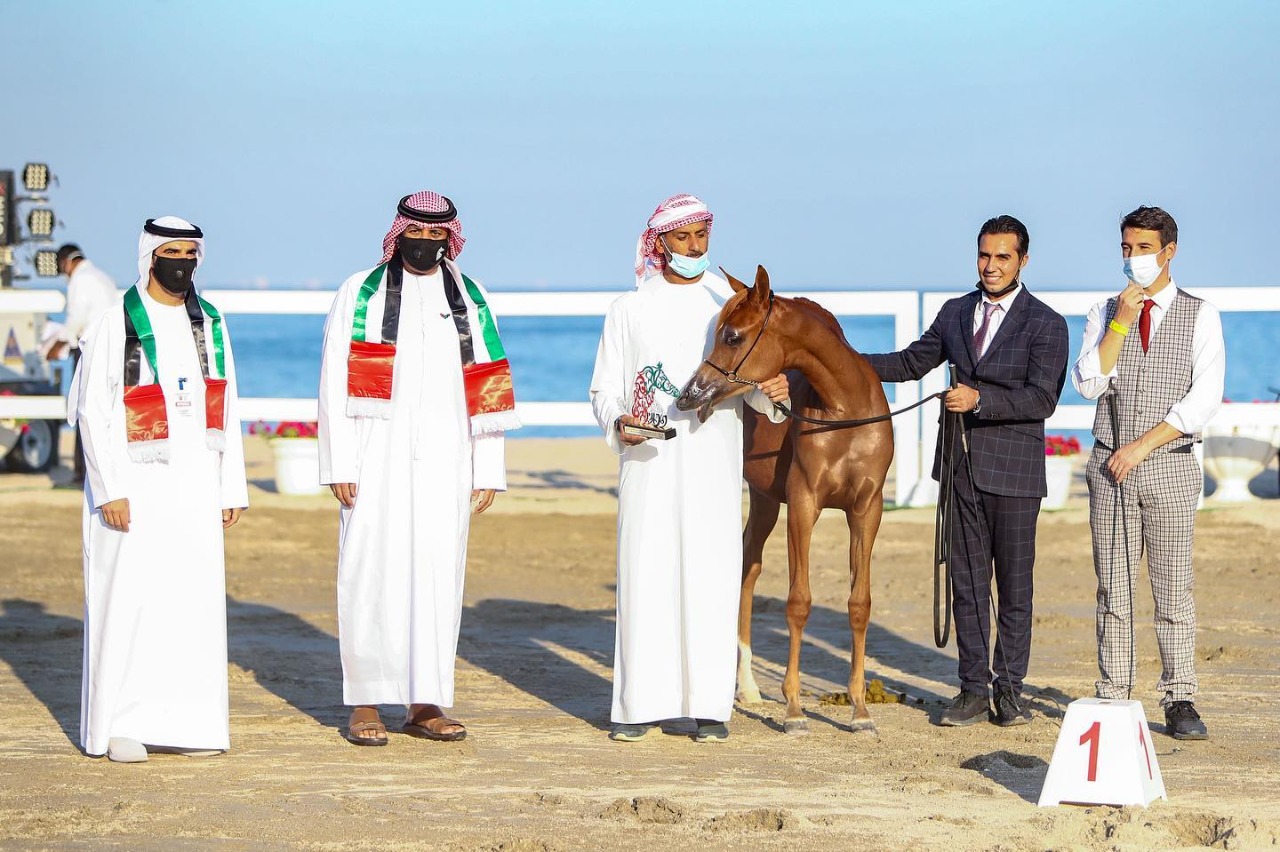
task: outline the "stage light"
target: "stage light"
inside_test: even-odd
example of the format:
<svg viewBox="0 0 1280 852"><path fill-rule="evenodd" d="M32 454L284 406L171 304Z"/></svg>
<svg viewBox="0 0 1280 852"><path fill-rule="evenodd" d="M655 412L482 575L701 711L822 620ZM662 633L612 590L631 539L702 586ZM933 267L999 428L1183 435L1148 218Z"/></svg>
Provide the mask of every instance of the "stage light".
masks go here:
<svg viewBox="0 0 1280 852"><path fill-rule="evenodd" d="M29 211L27 220L28 230L32 237L48 237L52 235L56 222L54 211L47 208L36 208Z"/></svg>
<svg viewBox="0 0 1280 852"><path fill-rule="evenodd" d="M48 189L51 175L47 164L39 163L27 163L23 170L23 182L25 189L29 192L43 192Z"/></svg>
<svg viewBox="0 0 1280 852"><path fill-rule="evenodd" d="M40 277L56 277L60 274L58 268L57 255L56 251L50 250L40 250L35 253L34 260L34 266L36 275Z"/></svg>

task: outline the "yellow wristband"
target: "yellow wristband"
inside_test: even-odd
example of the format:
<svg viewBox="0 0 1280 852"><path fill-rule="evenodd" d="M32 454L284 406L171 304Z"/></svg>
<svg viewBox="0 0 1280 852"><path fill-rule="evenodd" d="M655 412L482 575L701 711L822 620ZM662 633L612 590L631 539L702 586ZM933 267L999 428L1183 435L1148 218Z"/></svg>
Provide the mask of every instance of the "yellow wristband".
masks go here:
<svg viewBox="0 0 1280 852"><path fill-rule="evenodd" d="M1130 330L1129 327L1124 325L1113 319L1109 324L1109 328L1122 336L1127 336Z"/></svg>

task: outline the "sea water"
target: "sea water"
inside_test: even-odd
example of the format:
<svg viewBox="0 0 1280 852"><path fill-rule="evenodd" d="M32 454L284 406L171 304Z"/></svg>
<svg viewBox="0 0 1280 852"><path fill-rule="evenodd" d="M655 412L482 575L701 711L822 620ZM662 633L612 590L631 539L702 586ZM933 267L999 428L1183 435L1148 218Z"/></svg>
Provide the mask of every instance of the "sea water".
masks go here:
<svg viewBox="0 0 1280 852"><path fill-rule="evenodd" d="M502 336L512 368L518 400L585 402L603 321L603 317L499 317ZM228 316L242 397L314 397L317 393L324 318L319 316L235 315ZM1223 327L1227 350L1226 397L1233 401L1274 401L1280 393L1280 313L1273 312L1223 313ZM885 352L893 350L893 317L838 317L850 343L862 352ZM512 435L527 437L595 435L597 429L585 427L528 427ZM1071 362L1080 354L1085 320L1084 316L1067 317L1071 343ZM1086 404L1067 379L1060 404ZM891 405L895 398L893 385L885 385Z"/></svg>

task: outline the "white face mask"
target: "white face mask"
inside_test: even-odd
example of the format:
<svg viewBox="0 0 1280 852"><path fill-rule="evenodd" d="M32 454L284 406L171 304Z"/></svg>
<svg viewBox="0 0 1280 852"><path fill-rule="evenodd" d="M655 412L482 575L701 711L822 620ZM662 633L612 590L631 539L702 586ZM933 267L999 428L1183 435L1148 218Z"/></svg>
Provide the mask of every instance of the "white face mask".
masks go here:
<svg viewBox="0 0 1280 852"><path fill-rule="evenodd" d="M1160 251L1152 254L1133 256L1124 260L1123 270L1126 277L1144 289L1150 286L1162 273L1164 266L1157 261Z"/></svg>

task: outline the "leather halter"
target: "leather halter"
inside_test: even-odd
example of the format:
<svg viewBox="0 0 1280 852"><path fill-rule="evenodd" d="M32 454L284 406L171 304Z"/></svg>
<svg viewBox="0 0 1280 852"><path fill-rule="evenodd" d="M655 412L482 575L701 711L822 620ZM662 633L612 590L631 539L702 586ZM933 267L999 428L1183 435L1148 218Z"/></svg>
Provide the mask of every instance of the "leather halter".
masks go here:
<svg viewBox="0 0 1280 852"><path fill-rule="evenodd" d="M769 295L769 301L764 320L760 329L752 343L739 361L736 367L731 370L724 370L709 359L704 359L704 363L722 375L730 382L734 384L741 384L759 387L762 382L753 380L744 379L739 376L739 372L755 348L767 327L771 316L774 304L774 295L772 290Z"/></svg>

